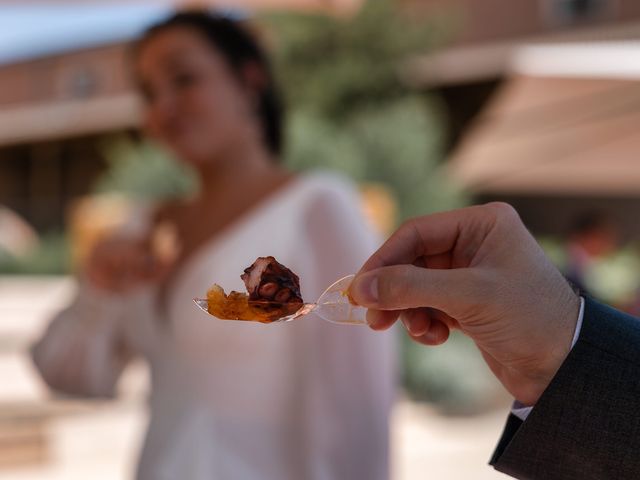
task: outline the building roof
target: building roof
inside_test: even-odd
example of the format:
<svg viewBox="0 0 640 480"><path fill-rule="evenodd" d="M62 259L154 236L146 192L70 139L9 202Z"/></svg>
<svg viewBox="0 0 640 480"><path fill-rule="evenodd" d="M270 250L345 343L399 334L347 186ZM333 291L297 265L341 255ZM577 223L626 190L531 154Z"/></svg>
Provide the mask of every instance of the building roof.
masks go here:
<svg viewBox="0 0 640 480"><path fill-rule="evenodd" d="M547 48L563 45L614 43L638 40L640 36L640 3L636 3L635 10L627 15L601 22L572 25L556 25L553 29L527 30L522 26L521 31L515 30L508 35L493 38L489 35L493 28L498 28L500 24L491 23L487 24L472 16L474 22L487 33L483 38L478 32L478 39L472 36L437 49L412 61L409 66L408 74L414 83L429 85L457 84L502 77L509 72L512 57L525 47L535 45ZM511 17L502 15L498 17L503 23ZM490 15L492 10L487 10L486 15Z"/></svg>
<svg viewBox="0 0 640 480"><path fill-rule="evenodd" d="M600 196L640 196L640 169L637 164L640 154L640 68L631 64L640 61L640 45L601 46L592 50L589 46L562 47L524 51L522 56L516 60L513 75L479 119L450 161L448 168L454 179L475 194L577 195Z"/></svg>
<svg viewBox="0 0 640 480"><path fill-rule="evenodd" d="M134 93L111 96L105 96L88 99L70 100L21 106L0 110L0 146L71 137L138 127L140 122L139 99Z"/></svg>

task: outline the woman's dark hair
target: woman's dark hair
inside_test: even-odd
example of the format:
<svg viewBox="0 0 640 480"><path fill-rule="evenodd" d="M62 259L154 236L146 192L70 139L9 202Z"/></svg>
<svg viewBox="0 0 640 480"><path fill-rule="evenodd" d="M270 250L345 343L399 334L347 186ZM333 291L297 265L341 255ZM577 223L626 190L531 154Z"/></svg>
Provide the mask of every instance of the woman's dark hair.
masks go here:
<svg viewBox="0 0 640 480"><path fill-rule="evenodd" d="M264 140L270 152L277 157L282 153L283 145L283 125L284 111L280 96L273 77L268 59L258 42L248 30L237 21L203 10L196 10L177 13L165 20L149 28L139 41L136 50L145 42L157 34L174 27L186 27L200 32L207 41L220 52L232 71L242 80L243 68L248 64L254 64L260 68L264 77L264 84L259 92L259 99L257 114L261 123Z"/></svg>

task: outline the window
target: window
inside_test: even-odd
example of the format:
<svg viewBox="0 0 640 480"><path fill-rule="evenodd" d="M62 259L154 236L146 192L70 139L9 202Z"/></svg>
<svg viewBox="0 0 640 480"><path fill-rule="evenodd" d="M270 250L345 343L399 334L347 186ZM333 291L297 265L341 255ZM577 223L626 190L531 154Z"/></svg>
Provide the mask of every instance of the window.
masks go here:
<svg viewBox="0 0 640 480"><path fill-rule="evenodd" d="M546 11L546 17L551 25L566 25L577 24L586 21L610 18L615 11L614 4L615 0L545 0L544 8Z"/></svg>

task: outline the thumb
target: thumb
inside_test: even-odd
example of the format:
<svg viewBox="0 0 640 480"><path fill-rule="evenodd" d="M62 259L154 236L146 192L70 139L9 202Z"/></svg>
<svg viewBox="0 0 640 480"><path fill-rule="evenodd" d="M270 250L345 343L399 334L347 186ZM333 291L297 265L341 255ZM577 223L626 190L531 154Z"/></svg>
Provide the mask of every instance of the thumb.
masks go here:
<svg viewBox="0 0 640 480"><path fill-rule="evenodd" d="M354 278L349 291L350 296L358 305L377 310L402 310L413 308L430 307L449 313L463 302L465 297L469 292L470 282L469 277L470 269L431 269L419 267L412 265L398 265L385 267L359 274Z"/></svg>

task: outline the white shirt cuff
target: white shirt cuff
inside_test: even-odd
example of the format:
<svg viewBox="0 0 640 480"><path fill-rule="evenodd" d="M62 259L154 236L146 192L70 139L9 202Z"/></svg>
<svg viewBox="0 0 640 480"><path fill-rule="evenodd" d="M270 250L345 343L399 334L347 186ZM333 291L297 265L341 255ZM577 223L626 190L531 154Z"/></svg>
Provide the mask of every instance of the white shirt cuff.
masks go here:
<svg viewBox="0 0 640 480"><path fill-rule="evenodd" d="M526 406L516 400L513 404L511 409L511 413L523 421L525 421L532 410L535 406ZM577 322L572 341L571 345L571 349L574 347L578 340L581 330L583 321L585 302L583 297L580 297L580 308Z"/></svg>

